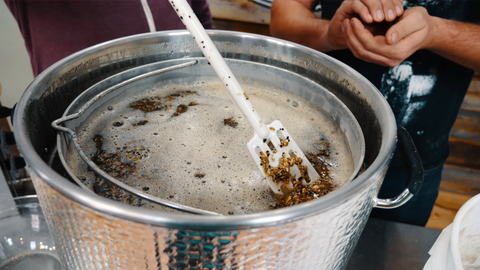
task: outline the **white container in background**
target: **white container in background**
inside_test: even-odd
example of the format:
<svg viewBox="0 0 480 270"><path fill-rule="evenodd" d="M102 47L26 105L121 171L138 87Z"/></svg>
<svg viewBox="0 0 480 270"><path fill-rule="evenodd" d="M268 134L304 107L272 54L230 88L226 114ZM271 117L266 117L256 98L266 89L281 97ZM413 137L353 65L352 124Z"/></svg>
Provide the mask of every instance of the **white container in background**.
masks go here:
<svg viewBox="0 0 480 270"><path fill-rule="evenodd" d="M444 229L437 240L434 244L429 252L431 256L424 267L424 270L473 270L480 269L480 194L472 198L463 205L457 213L453 223Z"/></svg>

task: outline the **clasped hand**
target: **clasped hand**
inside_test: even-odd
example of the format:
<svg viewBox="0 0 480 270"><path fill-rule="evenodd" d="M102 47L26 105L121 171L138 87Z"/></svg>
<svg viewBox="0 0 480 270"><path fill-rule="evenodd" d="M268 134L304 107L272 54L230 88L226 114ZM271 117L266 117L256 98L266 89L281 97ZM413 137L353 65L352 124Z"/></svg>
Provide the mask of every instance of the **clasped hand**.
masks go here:
<svg viewBox="0 0 480 270"><path fill-rule="evenodd" d="M414 7L403 11L402 0L345 0L330 22L328 34L328 39L333 49L342 49L347 48L351 50L354 56L365 61L375 63L380 65L393 67L398 65L411 55L418 50L428 48L431 42L431 37L432 25L431 18L425 8L421 7Z"/></svg>

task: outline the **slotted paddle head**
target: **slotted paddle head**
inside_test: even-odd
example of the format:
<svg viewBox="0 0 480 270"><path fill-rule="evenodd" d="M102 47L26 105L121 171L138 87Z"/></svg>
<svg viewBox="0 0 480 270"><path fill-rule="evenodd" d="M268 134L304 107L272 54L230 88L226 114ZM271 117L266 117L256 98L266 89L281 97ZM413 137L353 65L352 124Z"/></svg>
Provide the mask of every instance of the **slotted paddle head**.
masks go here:
<svg viewBox="0 0 480 270"><path fill-rule="evenodd" d="M269 135L265 140L256 135L248 142L247 146L258 167L267 179L267 181L273 191L278 194L284 194L284 190L290 190L293 188L292 179L302 181L303 185L307 185L310 183L319 179L319 175L308 160L303 152L298 146L280 121L277 120L267 125L270 131Z"/></svg>

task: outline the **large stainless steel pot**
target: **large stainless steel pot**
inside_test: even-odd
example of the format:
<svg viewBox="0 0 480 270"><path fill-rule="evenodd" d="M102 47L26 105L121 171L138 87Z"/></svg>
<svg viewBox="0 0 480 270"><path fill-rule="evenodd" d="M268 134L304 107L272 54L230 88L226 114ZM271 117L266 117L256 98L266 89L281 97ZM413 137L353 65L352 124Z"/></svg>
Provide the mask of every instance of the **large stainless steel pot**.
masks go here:
<svg viewBox="0 0 480 270"><path fill-rule="evenodd" d="M95 83L118 72L137 66L158 61L181 58L200 57L201 53L187 31L172 31L126 37L89 48L59 61L37 77L22 97L17 107L14 120L16 141L29 166L32 177L63 263L66 269L308 269L340 269L344 268L364 226L372 207L395 207L404 203L418 190L422 176L421 165L412 161L413 146L407 137L401 136L408 154L406 161L412 169L410 184L399 197L381 200L376 197L395 146L397 131L393 114L388 104L375 87L358 73L340 62L314 50L292 43L272 38L235 32L211 31L211 37L224 57L269 65L291 71L317 82L339 97L354 114L362 128L366 143L365 164L367 169L353 181L327 196L297 206L255 214L231 216L201 216L161 212L124 205L98 196L77 186L48 164L48 160L55 147L56 132L50 127L50 123L61 116L69 104L83 91Z"/></svg>

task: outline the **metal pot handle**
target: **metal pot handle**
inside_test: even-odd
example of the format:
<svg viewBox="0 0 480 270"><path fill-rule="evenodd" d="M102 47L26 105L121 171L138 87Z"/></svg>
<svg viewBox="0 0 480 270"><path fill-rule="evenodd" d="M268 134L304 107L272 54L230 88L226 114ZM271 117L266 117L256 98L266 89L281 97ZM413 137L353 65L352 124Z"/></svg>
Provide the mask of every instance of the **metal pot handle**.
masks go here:
<svg viewBox="0 0 480 270"><path fill-rule="evenodd" d="M400 207L411 199L415 195L420 191L424 177L424 171L422 162L417 150L411 137L406 129L402 126L398 126L397 129L398 146L400 147L402 158L408 174L408 179L405 190L399 195L393 198L385 199L376 198L376 208L389 209Z"/></svg>

